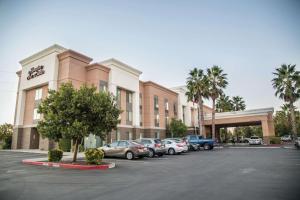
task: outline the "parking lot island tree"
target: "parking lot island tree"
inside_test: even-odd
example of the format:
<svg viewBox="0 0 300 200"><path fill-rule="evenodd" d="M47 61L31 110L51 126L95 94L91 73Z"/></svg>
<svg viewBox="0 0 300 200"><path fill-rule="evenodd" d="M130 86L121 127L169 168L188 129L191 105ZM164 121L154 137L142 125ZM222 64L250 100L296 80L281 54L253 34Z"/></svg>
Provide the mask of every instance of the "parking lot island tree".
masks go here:
<svg viewBox="0 0 300 200"><path fill-rule="evenodd" d="M204 124L204 116L203 103L203 99L207 99L208 97L208 79L203 70L195 68L189 72L189 76L188 76L186 84L187 88L186 97L187 95L188 101L195 103L197 103L198 107L198 117L199 115L198 123L200 135L204 135L204 129L205 131Z"/></svg>
<svg viewBox="0 0 300 200"><path fill-rule="evenodd" d="M170 123L170 130L173 138L174 137L181 137L185 136L185 135L187 131L187 126L181 121L183 120L172 118L171 122Z"/></svg>
<svg viewBox="0 0 300 200"><path fill-rule="evenodd" d="M289 113L292 127L293 139L295 140L297 137L297 130L295 118L295 108L294 103L298 100L300 99L300 71L296 71L296 65L290 65L282 64L281 67L275 69L275 72L272 74L275 76L272 80L272 84L274 89L275 89L275 96L277 96L284 101L289 108Z"/></svg>
<svg viewBox="0 0 300 200"><path fill-rule="evenodd" d="M227 79L227 74L222 72L224 71L218 66L214 66L208 69L207 70L207 75L209 83L209 95L212 100L212 139L215 139L215 116L216 108L215 103L217 98L222 94L223 94L223 90L225 89L228 84Z"/></svg>
<svg viewBox="0 0 300 200"><path fill-rule="evenodd" d="M38 122L37 128L39 133L43 136L58 142L61 138L74 140L75 146L73 158L73 162L76 162L79 143L81 139L91 134L98 136L104 140L109 132L116 129L119 119L118 119L121 112L118 108L114 96L107 92L97 92L96 87L92 86L82 85L79 89L75 89L70 82L61 85L58 90L49 90L49 96L41 102L38 111L44 118Z"/></svg>

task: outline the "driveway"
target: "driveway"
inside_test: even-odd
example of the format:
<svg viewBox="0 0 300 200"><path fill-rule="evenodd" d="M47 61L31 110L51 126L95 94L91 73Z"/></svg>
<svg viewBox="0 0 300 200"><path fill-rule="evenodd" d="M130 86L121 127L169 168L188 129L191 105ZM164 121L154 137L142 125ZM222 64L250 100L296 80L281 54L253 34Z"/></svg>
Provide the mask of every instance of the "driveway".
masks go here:
<svg viewBox="0 0 300 200"><path fill-rule="evenodd" d="M260 148L242 149L225 148L209 151L191 152L183 155L169 156L158 158L129 161L122 159L108 159L116 161L117 167L113 169L101 171L84 171L50 168L39 166L29 166L21 164L21 159L36 157L45 157L45 155L14 152L0 152L0 199L26 199L30 200L39 199L83 199L92 200L96 199L115 200L120 200L189 199L210 199L223 200L244 199L265 200L299 199L300 179L300 151L292 149L274 148Z"/></svg>

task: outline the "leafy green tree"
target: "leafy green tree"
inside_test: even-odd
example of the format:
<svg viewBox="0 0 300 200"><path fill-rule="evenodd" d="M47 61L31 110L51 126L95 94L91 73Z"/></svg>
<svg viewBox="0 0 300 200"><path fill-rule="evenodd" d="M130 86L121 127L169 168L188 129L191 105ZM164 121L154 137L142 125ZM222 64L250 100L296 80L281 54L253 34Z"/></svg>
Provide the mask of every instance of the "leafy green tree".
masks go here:
<svg viewBox="0 0 300 200"><path fill-rule="evenodd" d="M13 132L13 125L11 124L5 123L1 125L0 126L0 141L3 141L4 143L3 148L6 149L10 149L11 147L12 138Z"/></svg>
<svg viewBox="0 0 300 200"><path fill-rule="evenodd" d="M79 143L82 139L90 134L94 134L98 136L102 139L106 138L107 134L117 127L119 115L121 112L118 108L114 97L106 92L96 92L96 86L89 87L86 85L81 86L78 90L73 87L71 83L65 83L60 86L59 90L56 91L52 90L49 91L49 96L40 104L38 112L43 115L43 119L38 124L37 128L39 133L43 136L58 142L60 138L71 139L75 142L75 146L73 158L73 162L76 162Z"/></svg>
<svg viewBox="0 0 300 200"><path fill-rule="evenodd" d="M231 100L232 104L232 110L235 111L239 111L244 110L246 109L246 105L245 102L242 97L238 96L234 96L233 98L232 96L232 102Z"/></svg>
<svg viewBox="0 0 300 200"><path fill-rule="evenodd" d="M182 122L183 121L179 119L179 120L172 118L170 125L170 130L174 138L175 137L181 137L185 136L185 135L187 131L187 126Z"/></svg>
<svg viewBox="0 0 300 200"><path fill-rule="evenodd" d="M300 97L300 71L296 71L296 65L288 65L284 64L280 66L282 67L276 68L276 72L272 74L276 77L272 79L272 83L273 87L275 90L275 96L277 96L281 99L283 99L285 103L289 106L293 137L295 139L297 136L297 129L295 115L295 109L294 104Z"/></svg>
<svg viewBox="0 0 300 200"><path fill-rule="evenodd" d="M292 132L292 127L291 123L289 110L286 110L284 106L282 107L283 109L281 110L276 112L275 116L273 118L274 122L275 132L276 136L290 135ZM295 111L295 118L297 130L300 130L300 113L299 111ZM300 135L299 132L298 135Z"/></svg>
<svg viewBox="0 0 300 200"><path fill-rule="evenodd" d="M204 118L203 103L203 99L208 98L208 84L209 84L207 76L204 73L202 69L200 69L194 68L194 69L190 71L189 76L187 79L186 86L187 84L187 90L186 95L188 99L188 101L192 101L193 103L197 103L198 107L198 117L199 115L198 123L199 127L200 135L203 135L204 127Z"/></svg>
<svg viewBox="0 0 300 200"><path fill-rule="evenodd" d="M208 69L207 68L207 73L209 89L209 95L212 100L212 138L215 139L215 116L216 108L215 103L217 98L222 94L223 94L223 90L225 89L228 84L227 79L227 74L222 72L224 71L218 66L213 66L212 68Z"/></svg>

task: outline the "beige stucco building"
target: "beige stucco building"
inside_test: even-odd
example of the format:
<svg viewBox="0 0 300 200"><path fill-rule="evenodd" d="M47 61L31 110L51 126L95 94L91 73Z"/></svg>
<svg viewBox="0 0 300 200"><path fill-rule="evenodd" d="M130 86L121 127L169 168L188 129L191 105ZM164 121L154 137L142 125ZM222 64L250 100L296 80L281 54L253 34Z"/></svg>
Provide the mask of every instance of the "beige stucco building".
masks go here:
<svg viewBox="0 0 300 200"><path fill-rule="evenodd" d="M56 145L52 142L42 138L37 131L36 126L41 117L37 110L38 105L43 99L47 97L48 89L57 90L62 83L71 81L75 88L78 88L85 83L96 86L99 91L106 90L112 93L117 97L118 105L123 112L120 117L121 121L116 131L111 132L108 136L107 141L112 141L120 139L134 139L142 137L149 137L166 138L166 127L172 117L182 119L189 128L189 132L193 132L197 127L198 116L197 107L186 99L185 94L185 87L167 88L151 81L141 81L140 76L142 72L116 59L110 59L99 62L92 62L92 58L72 50L56 45L54 45L20 61L22 68L17 73L19 79L15 115L12 149L48 149ZM225 126L246 125L255 125L262 124L264 135L266 139L270 136L274 135L274 131L272 118L273 108L268 109L262 109L232 113L222 113L216 114L216 119L217 129ZM210 132L211 121L210 118L211 108L204 106L205 115L206 134ZM90 136L89 141L97 141L96 137Z"/></svg>

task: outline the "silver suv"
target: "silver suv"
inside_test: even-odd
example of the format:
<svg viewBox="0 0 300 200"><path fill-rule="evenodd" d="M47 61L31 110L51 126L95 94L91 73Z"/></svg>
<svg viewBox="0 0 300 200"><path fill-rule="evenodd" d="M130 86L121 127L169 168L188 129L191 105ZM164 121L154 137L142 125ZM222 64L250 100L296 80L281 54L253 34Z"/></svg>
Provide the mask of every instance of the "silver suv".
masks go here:
<svg viewBox="0 0 300 200"><path fill-rule="evenodd" d="M148 148L149 152L149 157L154 157L155 155L162 156L166 153L165 145L162 143L160 139L150 138L143 138L136 140L136 141L142 144L146 147Z"/></svg>

